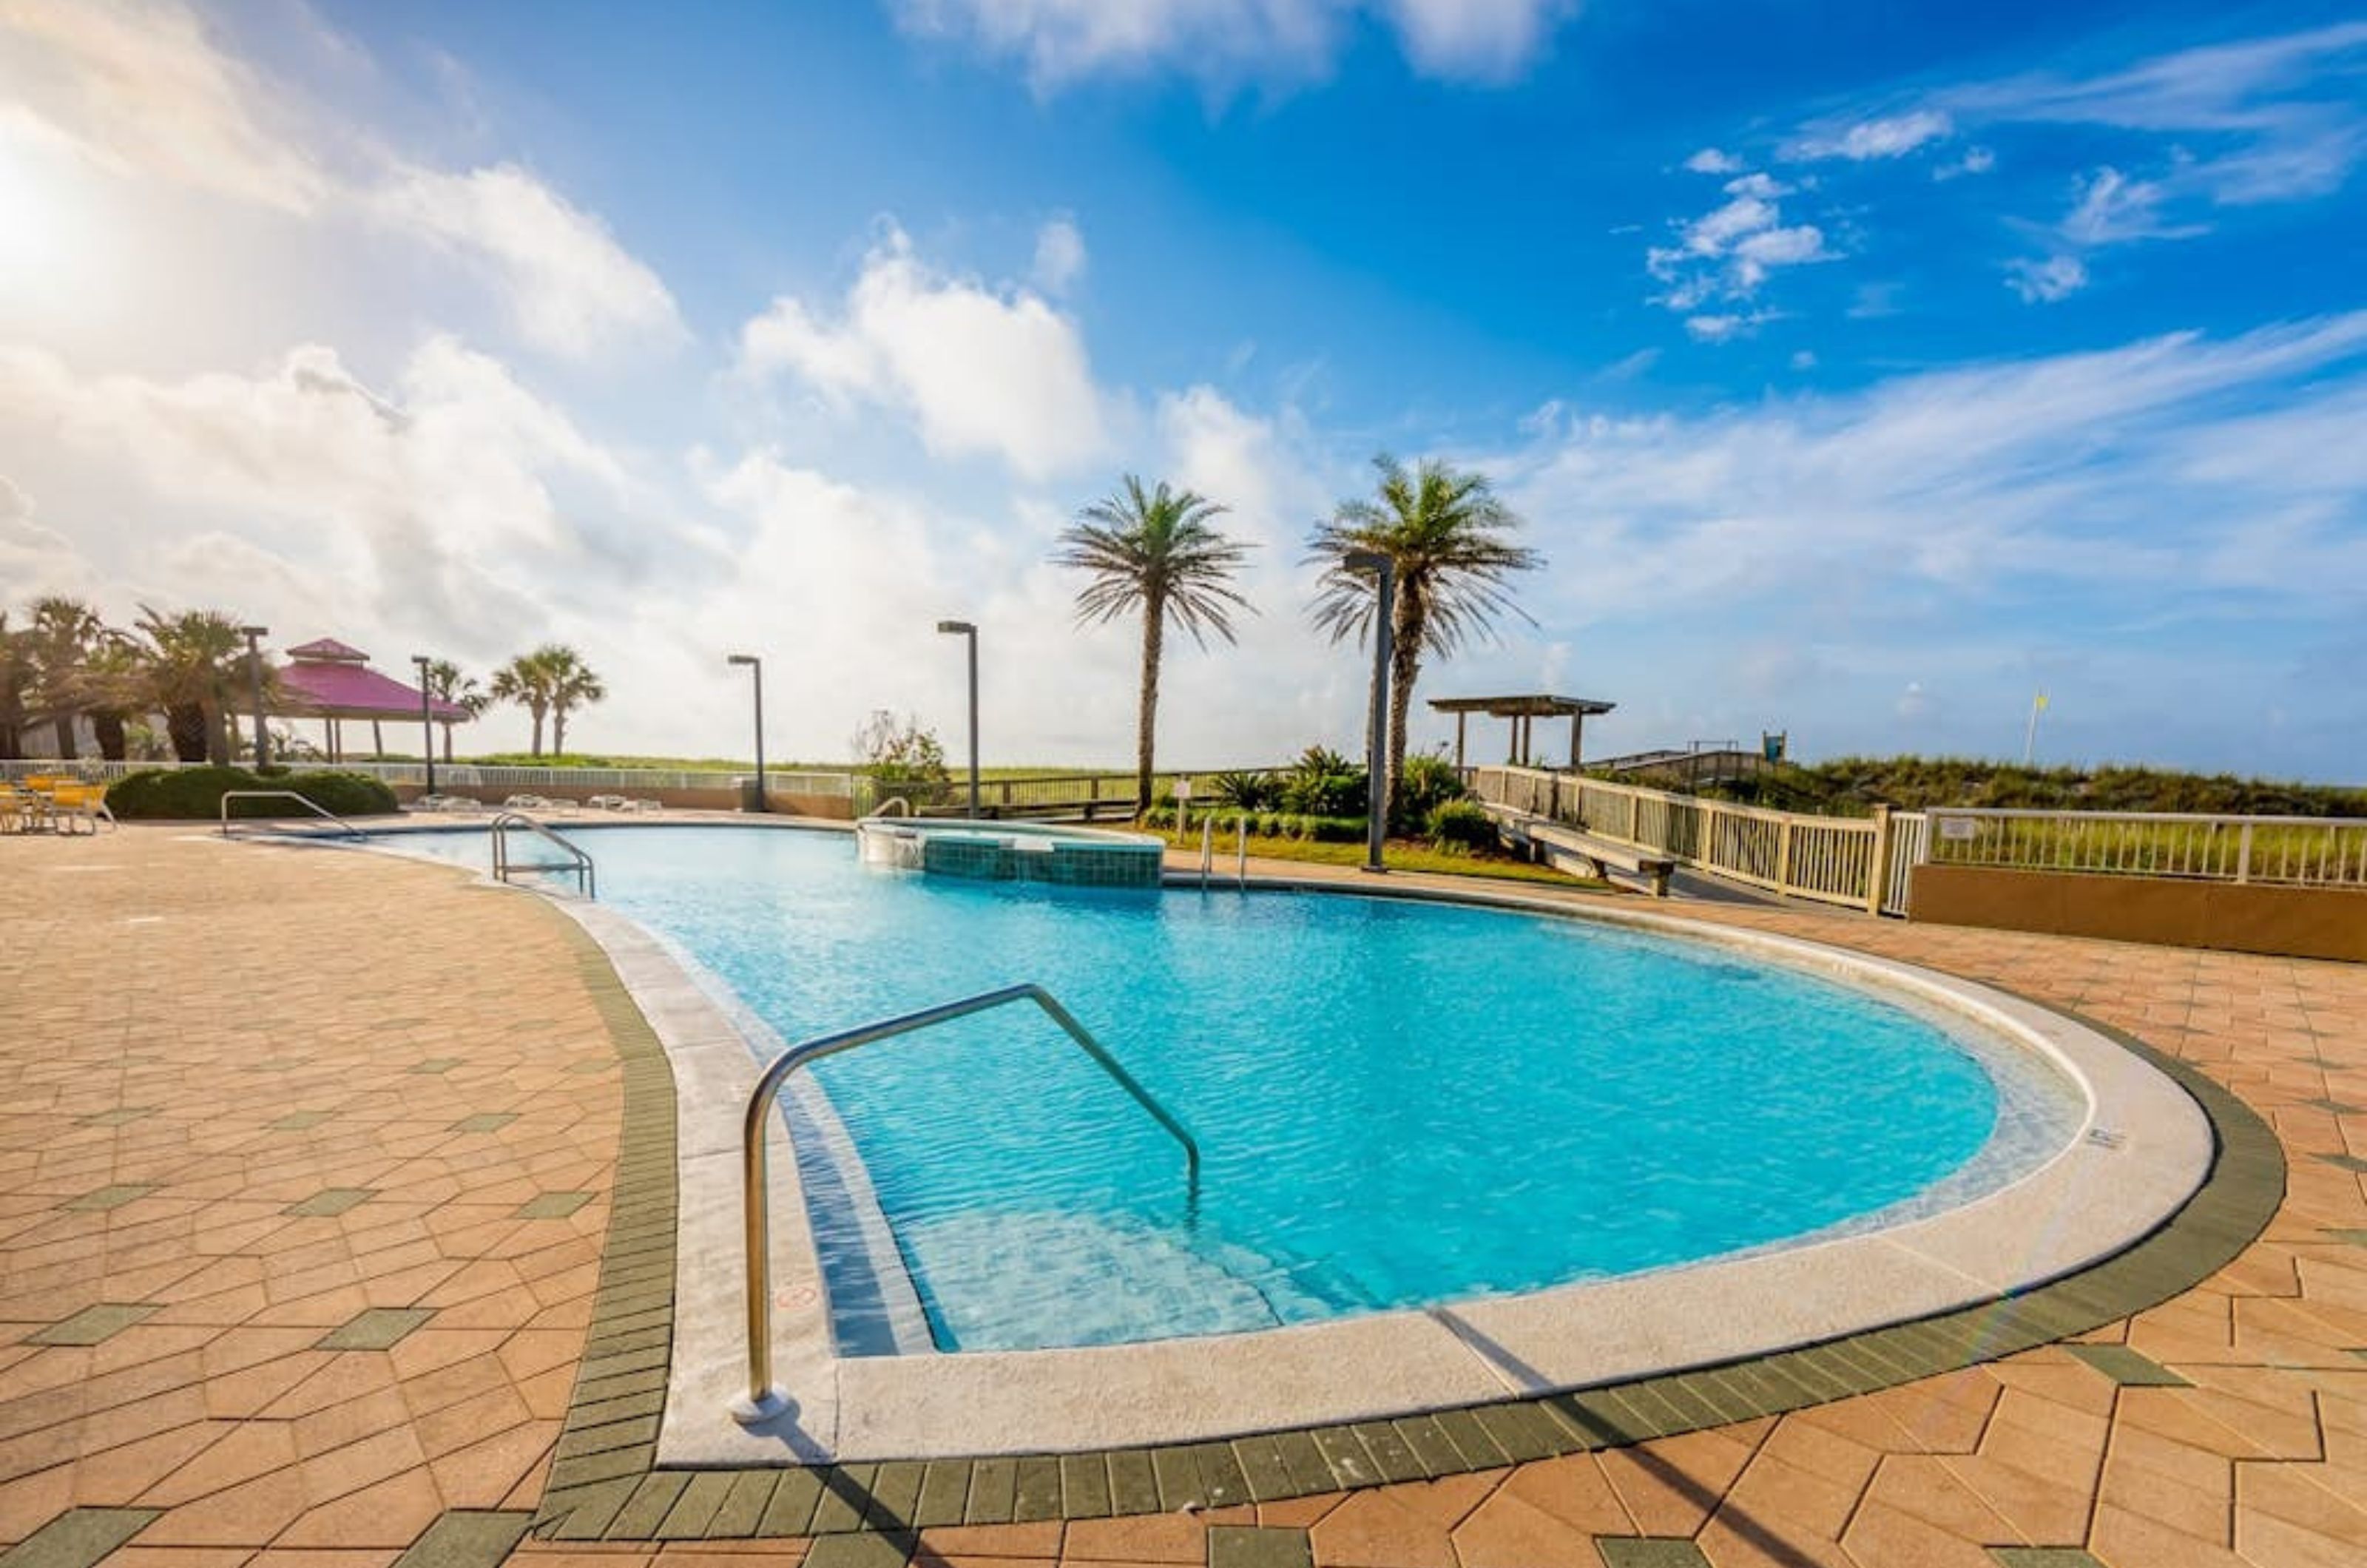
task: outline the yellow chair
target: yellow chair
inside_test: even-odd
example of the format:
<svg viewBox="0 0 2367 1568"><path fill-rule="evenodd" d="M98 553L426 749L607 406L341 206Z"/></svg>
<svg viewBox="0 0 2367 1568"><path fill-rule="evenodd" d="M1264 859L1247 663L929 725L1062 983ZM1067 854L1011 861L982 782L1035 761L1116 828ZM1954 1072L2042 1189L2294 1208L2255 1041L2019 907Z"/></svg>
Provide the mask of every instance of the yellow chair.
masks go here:
<svg viewBox="0 0 2367 1568"><path fill-rule="evenodd" d="M96 834L100 816L106 813L103 787L75 781L61 780L54 784L51 795L51 806L57 820L62 826L78 821L84 824L86 831Z"/></svg>

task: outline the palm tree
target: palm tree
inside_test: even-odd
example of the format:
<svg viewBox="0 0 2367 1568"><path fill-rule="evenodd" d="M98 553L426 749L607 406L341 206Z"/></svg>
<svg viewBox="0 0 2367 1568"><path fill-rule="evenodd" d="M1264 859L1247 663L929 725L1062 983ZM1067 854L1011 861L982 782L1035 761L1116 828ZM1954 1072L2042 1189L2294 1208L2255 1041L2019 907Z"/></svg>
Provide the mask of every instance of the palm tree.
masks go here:
<svg viewBox="0 0 2367 1568"><path fill-rule="evenodd" d="M1076 599L1079 624L1108 622L1138 608L1142 621L1137 756L1138 802L1147 807L1151 799L1156 715L1164 633L1171 617L1205 650L1208 631L1234 642L1231 611L1251 607L1230 584L1249 547L1222 535L1210 523L1228 509L1188 490L1172 491L1164 480L1147 492L1138 477L1127 475L1120 491L1087 506L1061 535L1055 564L1092 574Z"/></svg>
<svg viewBox="0 0 2367 1568"><path fill-rule="evenodd" d="M61 595L34 599L28 633L35 685L35 707L48 716L55 729L58 755L70 761L78 755L76 728L85 710L101 699L93 665L108 635L98 614L83 603Z"/></svg>
<svg viewBox="0 0 2367 1568"><path fill-rule="evenodd" d="M167 616L143 604L136 628L143 641L138 651L139 681L146 707L164 711L175 756L183 762L211 761L225 765L231 757L228 716L236 702L244 645L236 618L216 611L189 611Z"/></svg>
<svg viewBox="0 0 2367 1568"><path fill-rule="evenodd" d="M564 740L568 716L572 709L606 700L605 683L573 650L561 646L549 646L539 651L549 660L553 673L551 698L554 755L564 755Z"/></svg>
<svg viewBox="0 0 2367 1568"><path fill-rule="evenodd" d="M29 634L20 629L10 629L7 612L0 609L0 761L14 761L22 758L22 729L28 717L28 694L34 679Z"/></svg>
<svg viewBox="0 0 2367 1568"><path fill-rule="evenodd" d="M552 719L553 754L563 754L566 718L572 708L606 699L605 685L574 650L562 645L549 644L516 658L493 674L490 687L491 699L517 703L528 708L533 723L533 756L541 758L543 728L546 717Z"/></svg>
<svg viewBox="0 0 2367 1568"><path fill-rule="evenodd" d="M427 665L427 685L429 694L436 699L460 707L471 720L481 717L493 702L493 696L481 688L476 678L464 674L457 664L447 660L435 660ZM444 761L449 764L453 760L453 723L447 720L444 725Z"/></svg>
<svg viewBox="0 0 2367 1568"><path fill-rule="evenodd" d="M1324 568L1311 613L1315 624L1336 642L1370 635L1376 597L1371 577L1347 565L1349 556L1372 551L1393 561L1395 583L1390 626L1393 639L1385 800L1393 810L1404 761L1410 702L1424 655L1449 656L1474 637L1489 635L1500 612L1522 614L1506 587L1510 575L1542 566L1541 555L1505 538L1522 521L1494 495L1486 476L1425 458L1411 471L1386 453L1374 460L1379 477L1375 498L1343 500L1310 536L1308 560Z"/></svg>

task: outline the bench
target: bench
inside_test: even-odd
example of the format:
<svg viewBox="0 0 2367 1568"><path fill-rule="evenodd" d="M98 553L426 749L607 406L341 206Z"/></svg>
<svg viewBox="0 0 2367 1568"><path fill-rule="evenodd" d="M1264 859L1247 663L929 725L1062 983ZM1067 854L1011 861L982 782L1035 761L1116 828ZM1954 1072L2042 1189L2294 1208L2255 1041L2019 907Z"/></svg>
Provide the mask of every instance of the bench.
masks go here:
<svg viewBox="0 0 2367 1568"><path fill-rule="evenodd" d="M1648 880L1654 897L1667 897L1670 879L1678 863L1674 859L1586 833L1580 829L1505 807L1488 805L1486 810L1505 837L1530 851L1533 857L1551 863L1560 857L1583 862L1594 876L1604 878L1614 870Z"/></svg>

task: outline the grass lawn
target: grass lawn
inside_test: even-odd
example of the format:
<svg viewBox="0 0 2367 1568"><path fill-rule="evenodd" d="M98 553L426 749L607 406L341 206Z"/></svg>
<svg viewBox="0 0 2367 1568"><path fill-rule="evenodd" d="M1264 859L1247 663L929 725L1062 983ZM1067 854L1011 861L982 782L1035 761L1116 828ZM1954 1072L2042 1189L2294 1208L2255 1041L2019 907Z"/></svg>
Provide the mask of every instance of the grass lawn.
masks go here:
<svg viewBox="0 0 2367 1568"><path fill-rule="evenodd" d="M1488 879L1544 883L1562 887L1610 890L1610 885L1599 879L1577 877L1512 857L1445 853L1419 840L1391 840L1385 847L1385 863L1393 870ZM1326 842L1252 836L1247 843L1252 857L1336 865L1363 865L1367 855L1365 843ZM1220 832L1216 862L1218 872L1230 866L1239 840ZM1186 852L1198 849L1196 833L1187 844L1170 839L1171 846Z"/></svg>

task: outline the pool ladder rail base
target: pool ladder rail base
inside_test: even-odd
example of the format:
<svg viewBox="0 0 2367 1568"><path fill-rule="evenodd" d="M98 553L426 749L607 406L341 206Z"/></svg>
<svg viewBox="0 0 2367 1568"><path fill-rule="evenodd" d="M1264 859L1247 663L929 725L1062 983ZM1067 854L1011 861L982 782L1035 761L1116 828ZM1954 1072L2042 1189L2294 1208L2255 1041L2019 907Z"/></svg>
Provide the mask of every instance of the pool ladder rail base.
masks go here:
<svg viewBox="0 0 2367 1568"><path fill-rule="evenodd" d="M749 1392L730 1403L731 1416L743 1426L759 1426L792 1409L787 1392L773 1381L767 1134L769 1115L787 1079L797 1071L836 1054L1019 1002L1032 1002L1051 1019L1121 1089L1183 1148L1187 1164L1186 1224L1197 1224L1201 1156L1195 1138L1047 988L1032 982L996 989L806 1041L783 1053L766 1067L748 1100L743 1118L742 1173Z"/></svg>
<svg viewBox="0 0 2367 1568"><path fill-rule="evenodd" d="M532 817L515 810L505 810L493 817L490 828L493 878L507 885L519 872L561 872L574 874L579 895L588 900L597 901L596 869L592 856L580 846ZM563 861L515 861L512 857L508 834L521 829L536 835L570 857Z"/></svg>
<svg viewBox="0 0 2367 1568"><path fill-rule="evenodd" d="M325 820L346 836L363 838L369 836L366 830L294 790L232 790L223 792L218 802L221 836L231 837L232 818L229 803L235 799L278 799L295 801L315 816Z"/></svg>

